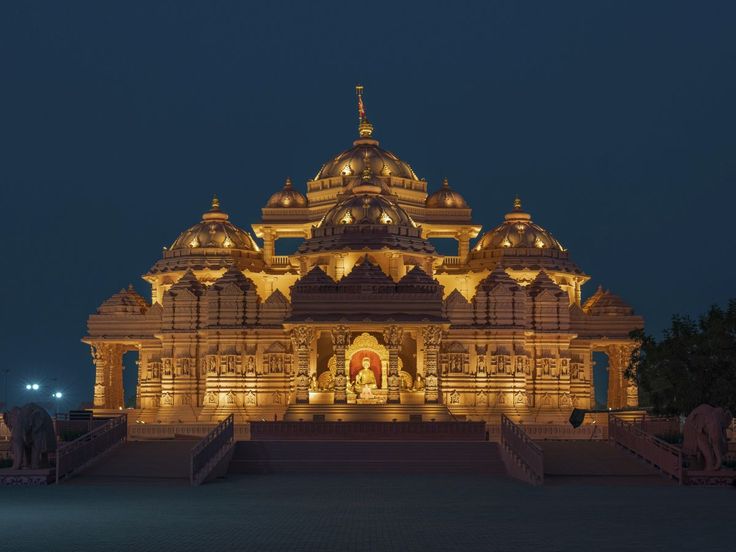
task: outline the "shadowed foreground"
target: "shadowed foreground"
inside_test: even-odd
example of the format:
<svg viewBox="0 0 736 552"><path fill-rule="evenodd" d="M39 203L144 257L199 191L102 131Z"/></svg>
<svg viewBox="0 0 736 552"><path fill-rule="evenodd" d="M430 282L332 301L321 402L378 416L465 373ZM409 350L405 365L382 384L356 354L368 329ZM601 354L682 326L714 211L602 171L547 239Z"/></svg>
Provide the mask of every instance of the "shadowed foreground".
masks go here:
<svg viewBox="0 0 736 552"><path fill-rule="evenodd" d="M196 488L168 485L65 485L35 488L5 488L0 495L3 549L16 551L129 550L141 551L222 549L229 550L591 550L733 550L733 522L730 518L736 493L731 489L669 487L572 485L533 488L505 479L472 475L281 475L231 476L226 480Z"/></svg>

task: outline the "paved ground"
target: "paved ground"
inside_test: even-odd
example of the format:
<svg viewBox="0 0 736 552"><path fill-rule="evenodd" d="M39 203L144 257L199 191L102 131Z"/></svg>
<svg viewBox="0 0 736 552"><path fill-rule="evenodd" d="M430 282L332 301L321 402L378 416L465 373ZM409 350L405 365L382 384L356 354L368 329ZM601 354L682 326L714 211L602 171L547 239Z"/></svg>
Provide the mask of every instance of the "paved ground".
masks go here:
<svg viewBox="0 0 736 552"><path fill-rule="evenodd" d="M736 547L733 516L736 490L671 487L571 485L534 488L508 480L482 476L396 475L288 475L236 476L197 488L165 485L63 485L45 488L0 488L0 549L14 552L37 551L100 551L301 550L309 551L410 550L589 551L733 551Z"/></svg>

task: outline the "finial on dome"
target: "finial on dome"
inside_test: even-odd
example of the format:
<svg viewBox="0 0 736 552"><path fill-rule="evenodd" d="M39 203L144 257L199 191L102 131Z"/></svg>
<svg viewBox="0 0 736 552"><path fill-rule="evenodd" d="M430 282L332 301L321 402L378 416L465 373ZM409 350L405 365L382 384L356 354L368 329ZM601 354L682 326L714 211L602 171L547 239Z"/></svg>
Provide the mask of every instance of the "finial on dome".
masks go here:
<svg viewBox="0 0 736 552"><path fill-rule="evenodd" d="M285 181L284 188L285 189L291 189L292 187L292 180L289 178L291 177L287 177Z"/></svg>
<svg viewBox="0 0 736 552"><path fill-rule="evenodd" d="M519 211L523 210L522 209L522 205L521 200L518 195L517 195L514 200L514 210Z"/></svg>
<svg viewBox="0 0 736 552"><path fill-rule="evenodd" d="M363 93L364 87L359 84L356 87L356 93L358 100L359 128L359 133L360 137L365 138L371 137L374 128L367 118L366 112L363 100Z"/></svg>
<svg viewBox="0 0 736 552"><path fill-rule="evenodd" d="M449 188L449 184L448 179L446 176L443 180L442 187L445 188Z"/></svg>
<svg viewBox="0 0 736 552"><path fill-rule="evenodd" d="M220 203L219 199L215 193L211 202L211 209L203 214L203 220L228 220L228 215L222 212L220 208Z"/></svg>

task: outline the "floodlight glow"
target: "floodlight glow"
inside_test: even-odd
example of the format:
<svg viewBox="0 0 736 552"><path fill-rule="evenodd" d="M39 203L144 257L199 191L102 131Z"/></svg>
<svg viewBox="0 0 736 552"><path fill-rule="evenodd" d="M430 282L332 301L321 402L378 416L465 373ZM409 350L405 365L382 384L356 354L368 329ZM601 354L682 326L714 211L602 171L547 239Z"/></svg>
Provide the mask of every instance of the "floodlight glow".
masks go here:
<svg viewBox="0 0 736 552"><path fill-rule="evenodd" d="M40 386L39 384L35 383L31 385L32 390L39 390Z"/></svg>
<svg viewBox="0 0 736 552"><path fill-rule="evenodd" d="M56 391L53 396L58 399L62 398L63 397L63 393L59 391Z"/></svg>
<svg viewBox="0 0 736 552"><path fill-rule="evenodd" d="M27 389L25 390L30 390L32 389L32 385L30 384L26 384L25 388Z"/></svg>

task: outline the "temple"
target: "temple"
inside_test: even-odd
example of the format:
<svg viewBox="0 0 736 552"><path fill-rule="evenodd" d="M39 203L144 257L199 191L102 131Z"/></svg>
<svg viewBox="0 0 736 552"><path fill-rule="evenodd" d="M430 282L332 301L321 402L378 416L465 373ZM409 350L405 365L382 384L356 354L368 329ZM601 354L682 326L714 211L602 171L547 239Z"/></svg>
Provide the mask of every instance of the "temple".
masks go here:
<svg viewBox="0 0 736 552"><path fill-rule="evenodd" d="M284 418L290 408L317 404L322 412L344 412L366 405L393 413L406 404L415 412L436 412L439 404L454 416L490 420L501 413L520 421L553 421L569 416L571 409L595 407L594 351L608 354L608 408L637 406L637 388L624 374L634 344L628 334L644 323L620 297L601 288L582 303L582 288L589 278L554 235L535 222L517 197L499 223L483 233L464 198L446 180L433 192L405 161L380 146L365 112L362 87L358 87L358 136L351 147L323 164L302 194L289 179L269 199L251 233L233 224L216 197L200 221L181 233L142 277L151 287L146 299L130 287L111 296L90 317L84 342L90 346L95 369L94 410L100 414L125 408L122 355L133 350L139 356L134 418L140 422L216 421L233 412L239 421ZM276 243L281 237L302 239L293 255L276 255ZM432 240L438 238L456 240L457 255L439 254Z"/></svg>

